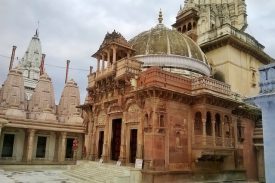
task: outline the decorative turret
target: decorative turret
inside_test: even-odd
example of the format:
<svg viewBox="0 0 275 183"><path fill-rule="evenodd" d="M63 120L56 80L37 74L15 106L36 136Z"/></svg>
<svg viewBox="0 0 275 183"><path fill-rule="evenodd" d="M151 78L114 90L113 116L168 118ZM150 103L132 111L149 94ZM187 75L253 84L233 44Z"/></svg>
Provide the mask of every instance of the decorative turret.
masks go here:
<svg viewBox="0 0 275 183"><path fill-rule="evenodd" d="M58 107L58 114L60 122L71 123L82 123L83 119L80 116L79 109L75 107L79 105L80 105L80 94L79 89L76 82L72 79L71 80L67 82L63 90L62 94Z"/></svg>
<svg viewBox="0 0 275 183"><path fill-rule="evenodd" d="M35 88L39 78L40 72L40 68L42 57L42 53L41 44L40 40L38 36L38 30L36 30L36 32L34 36L32 38L28 47L27 51L26 51L24 56L19 63L19 68L23 73L24 81L25 91L27 95L27 99L29 100Z"/></svg>
<svg viewBox="0 0 275 183"><path fill-rule="evenodd" d="M123 58L129 58L133 55L134 51L131 47L131 46L123 36L119 33L114 30L112 33L107 33L99 49L96 53L92 55L95 58L97 58L97 72L102 71L105 69L115 65L116 61L117 61ZM107 62L107 66L106 68L105 62Z"/></svg>
<svg viewBox="0 0 275 183"><path fill-rule="evenodd" d="M23 79L22 72L20 71L16 68L12 69L11 69L9 73L6 81L5 81L3 86L1 90L0 101L0 106L7 110L5 112L7 116L17 117L21 118L25 118L26 116L24 111L25 107L24 102L25 104L24 84Z"/></svg>
<svg viewBox="0 0 275 183"><path fill-rule="evenodd" d="M55 102L53 84L52 86L51 78L50 78L45 71L43 75L41 75L30 101L29 105L30 117L34 119L47 120L56 120L55 111Z"/></svg>

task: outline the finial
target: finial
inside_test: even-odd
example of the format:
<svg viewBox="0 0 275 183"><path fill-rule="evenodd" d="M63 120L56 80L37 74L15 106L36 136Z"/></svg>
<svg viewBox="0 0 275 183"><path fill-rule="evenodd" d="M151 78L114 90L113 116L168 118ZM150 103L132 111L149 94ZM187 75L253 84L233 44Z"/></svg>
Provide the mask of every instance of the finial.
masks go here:
<svg viewBox="0 0 275 183"><path fill-rule="evenodd" d="M35 31L35 36L38 37L39 35L39 20L37 23L36 33Z"/></svg>
<svg viewBox="0 0 275 183"><path fill-rule="evenodd" d="M163 19L162 14L162 10L160 8L159 15L159 19L158 17L159 24L162 24Z"/></svg>

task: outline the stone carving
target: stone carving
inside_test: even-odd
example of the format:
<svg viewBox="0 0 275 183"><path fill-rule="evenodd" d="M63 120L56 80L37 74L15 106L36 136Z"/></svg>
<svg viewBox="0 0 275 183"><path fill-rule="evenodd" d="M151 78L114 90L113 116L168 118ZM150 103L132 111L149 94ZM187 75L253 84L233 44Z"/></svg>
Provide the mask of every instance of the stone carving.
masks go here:
<svg viewBox="0 0 275 183"><path fill-rule="evenodd" d="M106 113L104 111L100 111L99 115L98 113L98 117L97 121L98 125L105 125L107 117Z"/></svg>

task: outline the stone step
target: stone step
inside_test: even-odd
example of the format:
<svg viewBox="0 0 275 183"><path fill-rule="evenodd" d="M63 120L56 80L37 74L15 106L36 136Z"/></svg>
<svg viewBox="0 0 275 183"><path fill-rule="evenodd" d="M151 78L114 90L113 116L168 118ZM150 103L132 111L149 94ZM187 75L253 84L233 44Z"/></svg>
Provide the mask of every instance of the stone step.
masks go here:
<svg viewBox="0 0 275 183"><path fill-rule="evenodd" d="M131 173L130 172L132 168L130 167L117 166L113 164L101 164L97 162L90 162L92 161L85 162L81 162L77 163L77 165L72 167L70 170L66 171L63 173L66 177L70 177L75 181L82 182L103 183L117 183L122 181L125 182L129 182Z"/></svg>

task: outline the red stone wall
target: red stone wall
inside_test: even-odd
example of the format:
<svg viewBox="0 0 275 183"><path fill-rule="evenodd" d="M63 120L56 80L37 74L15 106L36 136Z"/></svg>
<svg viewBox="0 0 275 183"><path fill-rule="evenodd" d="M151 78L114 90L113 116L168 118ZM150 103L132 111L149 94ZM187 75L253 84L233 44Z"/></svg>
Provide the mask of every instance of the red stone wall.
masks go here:
<svg viewBox="0 0 275 183"><path fill-rule="evenodd" d="M247 179L250 180L258 180L257 165L257 163L256 150L253 143L253 134L255 125L253 121L246 119L242 119L242 125L243 123L245 127L244 132L243 152L244 167L246 170Z"/></svg>

